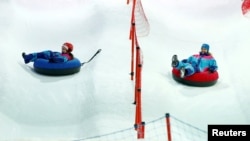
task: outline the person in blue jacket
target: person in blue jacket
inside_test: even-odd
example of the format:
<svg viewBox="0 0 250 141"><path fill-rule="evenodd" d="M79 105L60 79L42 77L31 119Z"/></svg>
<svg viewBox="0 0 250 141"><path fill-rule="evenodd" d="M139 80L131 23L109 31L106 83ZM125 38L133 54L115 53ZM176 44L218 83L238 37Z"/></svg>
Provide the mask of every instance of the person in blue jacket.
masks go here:
<svg viewBox="0 0 250 141"><path fill-rule="evenodd" d="M173 55L172 58L172 67L176 68L176 69L180 70L180 77L183 78L187 76L193 75L195 73L202 72L208 70L212 73L216 71L217 71L218 67L216 61L213 57L209 51L209 45L205 43L201 45L201 51L197 54L193 55L186 59L184 59L181 61L178 60L177 55Z"/></svg>
<svg viewBox="0 0 250 141"><path fill-rule="evenodd" d="M73 59L74 57L72 53L73 49L73 47L72 43L66 42L62 45L62 50L61 52L57 52L49 50L27 54L24 52L23 51L22 56L26 65L27 63L31 62L34 62L35 60L40 58L43 59L49 60L49 62L54 63L59 63L66 62Z"/></svg>

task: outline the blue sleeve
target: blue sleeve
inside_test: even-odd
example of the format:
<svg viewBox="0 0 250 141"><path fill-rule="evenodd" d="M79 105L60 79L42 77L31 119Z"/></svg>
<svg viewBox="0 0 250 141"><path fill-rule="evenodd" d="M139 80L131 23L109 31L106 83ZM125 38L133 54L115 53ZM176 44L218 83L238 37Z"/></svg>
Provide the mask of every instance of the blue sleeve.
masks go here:
<svg viewBox="0 0 250 141"><path fill-rule="evenodd" d="M210 61L209 68L211 71L214 71L218 69L217 63L216 63L215 59L211 59Z"/></svg>

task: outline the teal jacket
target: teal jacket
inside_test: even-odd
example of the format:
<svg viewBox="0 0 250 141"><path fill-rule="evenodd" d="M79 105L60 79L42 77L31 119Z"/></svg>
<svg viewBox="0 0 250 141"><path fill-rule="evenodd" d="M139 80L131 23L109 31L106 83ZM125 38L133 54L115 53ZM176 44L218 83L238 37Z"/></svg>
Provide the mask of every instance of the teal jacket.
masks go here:
<svg viewBox="0 0 250 141"><path fill-rule="evenodd" d="M183 67L185 68L186 72L185 76L188 76L198 72L202 72L208 70L210 70L212 72L217 71L218 67L216 61L211 54L203 54L199 53L201 54L197 54L190 56L190 57L179 62L179 64L175 67L178 69L182 68Z"/></svg>

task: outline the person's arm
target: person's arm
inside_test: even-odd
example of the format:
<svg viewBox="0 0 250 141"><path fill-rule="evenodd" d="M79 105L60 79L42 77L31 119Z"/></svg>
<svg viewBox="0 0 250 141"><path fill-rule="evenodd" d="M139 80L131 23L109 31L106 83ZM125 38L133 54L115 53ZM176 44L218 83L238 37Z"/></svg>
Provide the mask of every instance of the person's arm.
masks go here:
<svg viewBox="0 0 250 141"><path fill-rule="evenodd" d="M215 59L212 59L210 60L209 71L213 73L213 72L217 71L218 67Z"/></svg>
<svg viewBox="0 0 250 141"><path fill-rule="evenodd" d="M52 57L51 58L49 61L54 63L58 63L67 62L68 60L68 58L64 56L59 53L56 54Z"/></svg>

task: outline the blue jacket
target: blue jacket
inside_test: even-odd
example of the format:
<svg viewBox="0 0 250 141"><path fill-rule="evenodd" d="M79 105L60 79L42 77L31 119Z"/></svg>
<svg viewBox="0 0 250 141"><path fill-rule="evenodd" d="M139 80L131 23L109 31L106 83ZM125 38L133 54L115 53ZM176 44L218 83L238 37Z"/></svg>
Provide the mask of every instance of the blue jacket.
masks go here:
<svg viewBox="0 0 250 141"><path fill-rule="evenodd" d="M179 62L178 66L175 68L179 69L183 67L185 68L186 72L185 76L188 76L193 74L197 72L202 72L208 69L209 70L212 72L217 70L218 68L216 61L211 54L196 54L191 56L187 59L185 59Z"/></svg>

